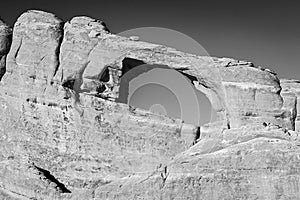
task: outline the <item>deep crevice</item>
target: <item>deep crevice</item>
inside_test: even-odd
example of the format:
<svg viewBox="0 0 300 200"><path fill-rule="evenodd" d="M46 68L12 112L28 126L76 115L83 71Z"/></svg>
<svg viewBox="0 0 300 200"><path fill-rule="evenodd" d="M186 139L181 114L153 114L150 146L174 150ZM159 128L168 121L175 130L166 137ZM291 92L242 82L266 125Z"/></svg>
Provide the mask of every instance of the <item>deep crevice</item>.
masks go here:
<svg viewBox="0 0 300 200"><path fill-rule="evenodd" d="M64 35L64 22L62 22L58 25L60 26L59 29L61 32L60 31L60 36L58 41L58 45L56 49L55 50L55 54L57 62L53 73L53 77L51 78L54 78L57 73L58 69L59 71L60 62L60 58L61 46L63 41Z"/></svg>
<svg viewBox="0 0 300 200"><path fill-rule="evenodd" d="M62 84L62 86L70 89L73 90L75 82L75 79L71 79L64 81Z"/></svg>
<svg viewBox="0 0 300 200"><path fill-rule="evenodd" d="M75 73L72 78L67 79L62 85L63 87L68 88L71 90L69 94L70 94L73 99L73 107L77 110L81 117L83 114L83 109L81 109L80 102L80 93L84 92L85 91L80 89L82 88L80 88L83 82L83 74L90 61L85 62L82 67L77 71Z"/></svg>
<svg viewBox="0 0 300 200"><path fill-rule="evenodd" d="M166 184L166 180L167 180L169 174L167 166L164 166L162 173L161 171L162 184L160 188L160 189L164 188L165 184Z"/></svg>
<svg viewBox="0 0 300 200"><path fill-rule="evenodd" d="M108 82L110 77L109 74L109 68L107 65L101 74L99 80L100 78L100 81L104 82Z"/></svg>
<svg viewBox="0 0 300 200"><path fill-rule="evenodd" d="M14 61L17 65L17 61L16 61L20 50L23 42L23 38L21 37L19 45L16 50L16 53L15 51L13 58L14 56Z"/></svg>
<svg viewBox="0 0 300 200"><path fill-rule="evenodd" d="M193 145L197 143L200 138L201 134L201 133L200 129L201 131L200 126L198 126L196 131L195 138L194 137Z"/></svg>
<svg viewBox="0 0 300 200"><path fill-rule="evenodd" d="M227 129L231 129L230 122L228 120L227 125Z"/></svg>
<svg viewBox="0 0 300 200"><path fill-rule="evenodd" d="M104 84L100 84L96 89L96 90L98 94L102 93L106 90L106 86Z"/></svg>
<svg viewBox="0 0 300 200"><path fill-rule="evenodd" d="M37 165L32 165L39 171L40 175L44 176L45 178L51 182L55 183L57 186L57 187L61 192L62 193L73 193L68 189L67 189L65 185L57 180L50 172L46 170L36 166Z"/></svg>

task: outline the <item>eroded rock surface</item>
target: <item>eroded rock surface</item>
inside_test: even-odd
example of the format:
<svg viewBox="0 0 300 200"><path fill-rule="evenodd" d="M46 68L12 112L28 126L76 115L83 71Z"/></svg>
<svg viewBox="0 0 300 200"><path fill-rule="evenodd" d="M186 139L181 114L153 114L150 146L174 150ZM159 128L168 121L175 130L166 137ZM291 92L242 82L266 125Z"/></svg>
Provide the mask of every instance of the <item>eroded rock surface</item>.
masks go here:
<svg viewBox="0 0 300 200"><path fill-rule="evenodd" d="M296 99L293 101L296 101L296 108L293 108L296 110L295 115L296 115L295 124L295 130L299 132L300 130L300 81L296 80L281 80L282 92L283 95L284 93L284 96L288 96L291 98Z"/></svg>
<svg viewBox="0 0 300 200"><path fill-rule="evenodd" d="M201 57L181 52L165 46L143 42L111 34L103 22L86 17L76 17L65 23L54 15L40 11L28 11L20 16L14 26L12 43L9 53L9 35L0 38L3 55L8 54L5 64L6 72L1 80L0 93L0 197L6 199L300 199L299 186L299 149L297 106L299 92L297 81L279 81L275 73L269 70L256 67L251 63L227 58ZM159 115L116 102L119 95L120 79L126 72L144 63L167 65L190 79L195 88L205 93L218 113L218 121L201 127L185 123L181 120Z"/></svg>
<svg viewBox="0 0 300 200"><path fill-rule="evenodd" d="M12 29L7 25L0 19L0 82L1 80L3 75L5 74L6 70L6 56L8 53L10 49L10 47L12 40Z"/></svg>

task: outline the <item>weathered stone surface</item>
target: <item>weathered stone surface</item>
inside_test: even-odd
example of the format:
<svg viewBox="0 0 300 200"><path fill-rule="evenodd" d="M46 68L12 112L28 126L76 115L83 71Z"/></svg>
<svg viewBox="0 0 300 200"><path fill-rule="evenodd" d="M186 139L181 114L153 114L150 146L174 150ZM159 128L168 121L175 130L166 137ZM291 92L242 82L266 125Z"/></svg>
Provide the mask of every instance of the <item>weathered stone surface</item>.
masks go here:
<svg viewBox="0 0 300 200"><path fill-rule="evenodd" d="M52 14L33 10L24 13L20 16L14 26L13 33L13 40L11 48L7 57L6 67L7 71L3 78L2 82L4 86L3 89L9 95L20 99L33 98L46 98L48 92L51 88L52 80L57 70L59 63L60 44L63 36L63 22Z"/></svg>
<svg viewBox="0 0 300 200"><path fill-rule="evenodd" d="M299 147L291 142L286 140L259 137L209 154L199 154L196 152L185 152L174 159L172 163L150 175L135 175L101 187L96 190L96 198L103 199L133 199L137 198L152 199L299 199L299 191L298 187L299 183ZM121 188L117 192L113 189L117 187Z"/></svg>
<svg viewBox="0 0 300 200"><path fill-rule="evenodd" d="M155 199L299 199L299 191L298 187L299 181L299 148L288 141L275 139L263 138L259 138L242 143L210 154L200 155L196 153L189 154L176 158L168 167L149 176L137 176L129 177L125 180L102 187L96 190L96 196L100 199L132 199L136 198ZM112 189L121 185L121 189L117 191ZM144 188L149 188L145 191L144 192Z"/></svg>
<svg viewBox="0 0 300 200"><path fill-rule="evenodd" d="M64 81L74 78L76 72L81 70L83 64L88 61L91 61L93 64L101 66L103 57L98 55L102 52L98 52L95 57L94 50L98 44L101 39L102 35L108 32L108 31L103 22L87 17L75 17L69 22L65 23L64 30L64 36L61 47L60 60L60 65L59 72L56 79ZM92 71L90 75L93 76L97 73L101 72L103 68L100 67L93 69L98 71Z"/></svg>
<svg viewBox="0 0 300 200"><path fill-rule="evenodd" d="M295 117L295 130L299 132L300 130L300 81L296 80L281 80L282 91L282 95L285 96L296 99L296 103L293 106L294 112L296 116Z"/></svg>
<svg viewBox="0 0 300 200"><path fill-rule="evenodd" d="M40 11L28 11L20 16L14 27L12 45L6 61L6 72L1 82L0 93L0 197L6 199L299 199L299 154L300 150L296 115L297 111L298 83L294 81L279 81L275 73L267 69L255 67L252 63L225 58L202 57L184 53L161 45L148 43L110 34L104 23L87 17L76 17L65 24L52 14ZM118 97L121 77L129 70L144 63L167 65L188 77L197 89L205 93L218 113L218 120L202 127L186 124L181 119L173 119L115 102Z"/></svg>
<svg viewBox="0 0 300 200"><path fill-rule="evenodd" d="M196 132L196 127L191 126L187 135L182 135L181 130L183 125L181 120L174 120L137 109L131 108L126 105L122 105L87 96L81 99L85 107L83 116L79 117L77 111L73 109L71 105L61 106L29 100L28 102L22 104L22 111L14 110L11 105L3 100L1 104L1 113L8 113L1 120L2 133L5 155L2 154L4 162L22 162L2 176L3 183L1 183L6 190L16 193L21 190L25 190L24 196L32 197L36 194L22 181L16 177L12 179L11 175L19 171L26 174L26 181L34 181L40 177L35 175L39 174L35 167L49 171L72 192L81 189L87 190L99 182L110 182L122 177L135 173L150 172L170 161L172 157L185 150L193 143ZM42 200L49 194L51 199L61 193L54 184L51 190L40 188ZM15 126L12 132L10 125ZM36 172L27 170L33 168ZM31 184L32 188L37 187Z"/></svg>
<svg viewBox="0 0 300 200"><path fill-rule="evenodd" d="M3 75L5 74L6 70L6 55L8 54L10 47L12 39L12 32L11 28L7 25L0 19L0 82L1 80Z"/></svg>
<svg viewBox="0 0 300 200"><path fill-rule="evenodd" d="M98 35L97 39L88 37L88 33L89 29L84 29L85 34L77 34L80 32L73 28L79 26L70 24L65 25L65 32L77 32L76 37L72 38L68 42L68 38L64 39L61 52L62 56L61 65L59 68L62 72L66 71L67 75L62 78L63 82L74 78L74 72L80 76L78 82L82 82L80 89L86 92L92 93L96 93L102 85L105 85L105 91L101 95L111 100L117 99L118 95L119 83L123 73L141 63L166 65L187 75L194 78L193 82L197 88L206 94L213 104L225 126L234 127L238 127L248 123L265 121L269 123L280 124L285 127L291 128L290 118L283 115L286 111L283 107L283 101L280 95L280 88L279 80L273 72L259 68L254 67L252 63L225 58L221 58L199 57L174 50L174 49L155 44L151 44L140 41L133 41L128 38L113 35L107 32L102 32ZM100 77L106 72L109 77L109 81L102 81ZM130 63L126 62L128 58L132 61ZM89 61L87 65L83 64ZM73 71L73 74L67 71Z"/></svg>

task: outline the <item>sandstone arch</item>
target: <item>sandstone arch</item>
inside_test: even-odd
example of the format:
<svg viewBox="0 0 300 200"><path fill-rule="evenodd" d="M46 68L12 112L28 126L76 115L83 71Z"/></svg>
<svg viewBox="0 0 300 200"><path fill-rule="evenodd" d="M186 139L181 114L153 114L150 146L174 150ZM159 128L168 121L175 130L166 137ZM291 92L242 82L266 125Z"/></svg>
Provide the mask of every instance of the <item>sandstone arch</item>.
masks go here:
<svg viewBox="0 0 300 200"><path fill-rule="evenodd" d="M139 88L140 93L143 85L153 84L151 85L158 90L151 90L150 86L147 91L153 94L149 96L146 92L144 95L149 97L139 97L144 99L148 104L150 100L157 103L162 102L167 109L168 106L171 116L174 118L182 118L186 123L190 123L196 125L200 125L200 121L203 121L203 118L207 118L207 123L210 119L210 110L205 112L203 108L204 103L200 104L199 100L208 101L208 99L200 98L199 93L185 76L165 65L153 65L143 64L144 62L129 58L125 58L122 62L123 66L123 70L126 66L128 61L131 63L136 63L135 67L128 71L122 73L119 90L119 96L116 102L129 103L131 95ZM166 93L161 93L161 101L159 100L160 96L155 96L155 92L159 92L162 88L165 92L169 92L173 99L169 99L169 103L164 101L167 100L162 97ZM138 103L137 106L141 106L147 109L149 109L141 105L144 103ZM153 99L152 95L157 97ZM199 109L201 105L203 110ZM129 88L129 83L132 86ZM176 103L176 106L171 102ZM173 109L180 109L176 111ZM168 96L164 97L168 99Z"/></svg>
<svg viewBox="0 0 300 200"><path fill-rule="evenodd" d="M82 73L83 89L88 88L96 93L99 86L98 92L105 90L105 98L114 101L118 96L119 81L122 74L124 58L131 58L144 63L153 64L167 65L189 77L198 89L207 95L218 115L218 119L223 120L222 126L226 128L239 127L248 123L260 123L265 122L277 124L293 130L291 109L284 106L279 80L271 70L255 67L253 63L226 58L221 58L197 56L181 52L161 45L148 43L114 35L108 32L103 23L87 17L75 17L65 24L62 31L62 22L53 15L37 11L22 14L16 24L14 28L14 40L7 61L9 74L13 69L13 65L18 64L20 70L25 70L37 71L36 79L42 79L49 83L51 79L57 84L61 84L70 79L81 70L83 64L88 61L90 62ZM37 59L43 58L40 64L45 65L45 60L51 67L47 69L49 76L45 77L43 69L31 59L18 59L32 53L23 49L33 48L35 44L30 43L30 38L23 37L19 33L25 30L29 33L34 32L37 27L32 19L36 18L45 19L43 27L51 32L47 41L47 56L38 55ZM106 70L110 77L110 81L103 83L106 87L104 90L99 76ZM46 92L51 91L51 87L44 83L39 92ZM45 39L42 35L37 44ZM4 78L3 84L11 81Z"/></svg>
<svg viewBox="0 0 300 200"><path fill-rule="evenodd" d="M233 59L194 56L164 46L135 41L109 33L102 22L86 17L76 17L65 23L53 15L40 11L30 11L21 15L14 27L12 45L6 60L6 72L1 80L0 91L0 124L1 148L0 155L2 164L0 196L47 199L66 198L58 188L64 188L72 192L69 197L88 199L92 196L96 198L107 198L122 197L127 199L160 197L175 194L182 199L200 197L207 199L251 197L256 198L274 198L277 194L296 199L299 195L298 185L299 175L295 171L299 165L299 133L280 128L295 129L295 117L299 126L296 103L299 95L299 81L279 81L275 74L269 70L254 66L249 62L237 61ZM184 123L180 120L157 115L116 102L125 58L139 60L144 63L167 65L187 76L193 83L209 97L213 105L219 112L221 123L211 126L215 129L207 137L201 138L202 133L198 127ZM76 81L83 84L76 85L77 95L82 107L83 115L79 117L66 92L73 90ZM210 191L219 191L216 195Z"/></svg>
<svg viewBox="0 0 300 200"><path fill-rule="evenodd" d="M286 118L277 117L286 111L282 110L283 106L283 101L280 95L281 87L275 74L263 69L254 67L252 63L239 61L235 61L230 59L202 58L197 58L174 56L168 56L168 52L152 52L148 50L139 49L137 53L130 51L127 55L116 58L115 61L109 64L112 74L120 74L114 78L119 79L122 75L121 71L123 66L123 60L127 58L135 59L142 63L167 65L187 76L195 86L200 91L207 95L218 115L218 119L223 122L221 126L226 128L235 127L239 127L249 122L258 123L266 121L271 123L274 122L282 124L285 127L291 128L291 122ZM111 97L117 97L117 89L111 92ZM118 81L116 81L116 89L118 86ZM266 103L271 101L272 104Z"/></svg>

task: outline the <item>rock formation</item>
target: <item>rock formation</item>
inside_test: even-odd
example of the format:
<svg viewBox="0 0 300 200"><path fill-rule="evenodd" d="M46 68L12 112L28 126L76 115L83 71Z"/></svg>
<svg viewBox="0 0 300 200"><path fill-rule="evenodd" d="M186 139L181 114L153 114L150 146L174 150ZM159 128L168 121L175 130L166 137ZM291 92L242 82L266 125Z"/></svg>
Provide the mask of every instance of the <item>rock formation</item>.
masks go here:
<svg viewBox="0 0 300 200"><path fill-rule="evenodd" d="M5 73L6 56L8 53L10 48L12 37L12 31L10 27L8 26L0 19L0 80L1 82L2 77Z"/></svg>
<svg viewBox="0 0 300 200"><path fill-rule="evenodd" d="M296 112L294 112L296 116L295 121L295 130L299 132L300 130L300 81L294 80L281 80L282 92L283 96L290 96L293 100L291 101L296 101ZM295 105L294 102L292 102L292 105Z"/></svg>
<svg viewBox="0 0 300 200"><path fill-rule="evenodd" d="M189 54L157 44L152 44L115 35L109 32L104 23L88 17L76 17L65 23L54 15L46 12L32 10L22 14L14 25L12 43L10 48L10 29L0 22L0 67L4 74L0 86L0 198L5 199L300 199L299 117L297 114L299 102L299 81L280 81L273 71L255 66L250 62L236 60L228 58L202 57ZM121 77L129 70L144 63L167 65L190 79L192 84L209 98L218 115L218 120L200 128L177 119L173 119L116 102L119 92Z"/></svg>

